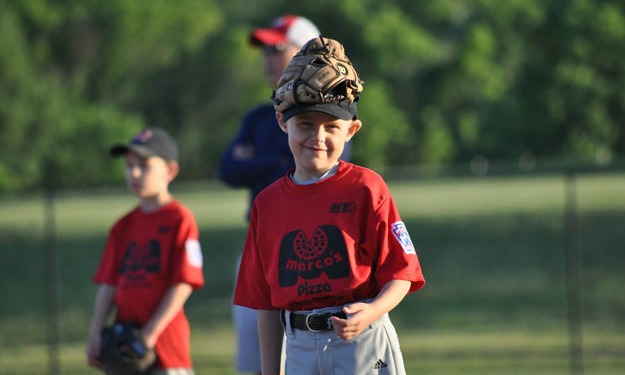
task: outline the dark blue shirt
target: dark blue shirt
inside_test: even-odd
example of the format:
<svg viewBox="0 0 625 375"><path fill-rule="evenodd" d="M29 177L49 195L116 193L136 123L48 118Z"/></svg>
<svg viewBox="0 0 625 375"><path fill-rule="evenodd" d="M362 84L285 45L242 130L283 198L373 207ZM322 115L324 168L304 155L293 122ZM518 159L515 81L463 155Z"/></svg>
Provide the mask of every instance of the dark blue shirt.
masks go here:
<svg viewBox="0 0 625 375"><path fill-rule="evenodd" d="M245 115L238 133L223 154L220 165L219 178L225 183L233 187L244 187L250 189L250 205L259 192L279 178L284 176L289 169L294 168L293 157L288 145L288 137L280 128L276 119L275 109L272 104L264 104L254 108ZM240 159L234 157L233 150L238 145L251 146L254 151L254 158ZM341 159L348 162L350 147L347 143Z"/></svg>

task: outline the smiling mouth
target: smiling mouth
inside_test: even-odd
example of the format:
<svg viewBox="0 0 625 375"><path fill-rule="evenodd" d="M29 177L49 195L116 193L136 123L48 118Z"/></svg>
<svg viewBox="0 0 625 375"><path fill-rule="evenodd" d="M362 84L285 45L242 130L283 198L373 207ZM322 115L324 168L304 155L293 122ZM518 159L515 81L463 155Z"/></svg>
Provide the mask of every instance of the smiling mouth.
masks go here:
<svg viewBox="0 0 625 375"><path fill-rule="evenodd" d="M306 146L304 147L314 152L326 152L327 150L328 149L312 146Z"/></svg>

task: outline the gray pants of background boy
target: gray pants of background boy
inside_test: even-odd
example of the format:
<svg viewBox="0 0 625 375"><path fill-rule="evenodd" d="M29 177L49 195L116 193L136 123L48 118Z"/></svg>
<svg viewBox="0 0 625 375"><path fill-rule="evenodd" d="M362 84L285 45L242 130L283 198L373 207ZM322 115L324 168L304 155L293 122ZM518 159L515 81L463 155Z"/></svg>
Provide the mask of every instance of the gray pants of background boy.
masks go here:
<svg viewBox="0 0 625 375"><path fill-rule="evenodd" d="M314 332L296 329L290 326L288 316L291 312L285 311L286 352L285 375L324 375L328 374L337 375L380 375L384 374L393 375L406 375L403 360L396 331L387 314L375 322L354 339L347 341L340 338L334 331L320 332ZM313 312L317 313L336 312L336 308L330 308L297 313L306 313Z"/></svg>

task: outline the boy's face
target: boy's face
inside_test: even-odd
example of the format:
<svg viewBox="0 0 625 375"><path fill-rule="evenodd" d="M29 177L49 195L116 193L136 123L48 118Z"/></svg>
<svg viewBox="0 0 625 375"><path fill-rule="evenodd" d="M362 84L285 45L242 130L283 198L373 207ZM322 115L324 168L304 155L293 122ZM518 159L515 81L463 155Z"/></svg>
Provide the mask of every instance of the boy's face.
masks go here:
<svg viewBox="0 0 625 375"><path fill-rule="evenodd" d="M126 163L125 174L128 187L142 200L158 199L168 194L168 187L170 182L176 177L178 170L178 164L174 161L169 162L160 157L154 156L146 158L142 157L131 151L126 154Z"/></svg>
<svg viewBox="0 0 625 375"><path fill-rule="evenodd" d="M288 134L289 145L294 157L296 168L294 178L299 181L320 177L335 165L343 152L345 145L356 133L362 125L360 120L343 120L322 112L309 111L295 116L283 123L281 113L277 113L279 123L283 131Z"/></svg>

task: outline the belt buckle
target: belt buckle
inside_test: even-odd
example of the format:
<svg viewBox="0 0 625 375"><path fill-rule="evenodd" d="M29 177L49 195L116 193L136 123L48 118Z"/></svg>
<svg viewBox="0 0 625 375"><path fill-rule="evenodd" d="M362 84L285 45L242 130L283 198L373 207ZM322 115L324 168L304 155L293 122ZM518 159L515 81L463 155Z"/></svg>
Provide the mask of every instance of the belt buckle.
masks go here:
<svg viewBox="0 0 625 375"><path fill-rule="evenodd" d="M306 316L305 323L306 328L310 331L316 333L332 330L332 326L328 314L311 313ZM326 325L327 323L326 329L321 329L313 328L310 323L312 318L319 317L317 316L325 317L326 319Z"/></svg>

